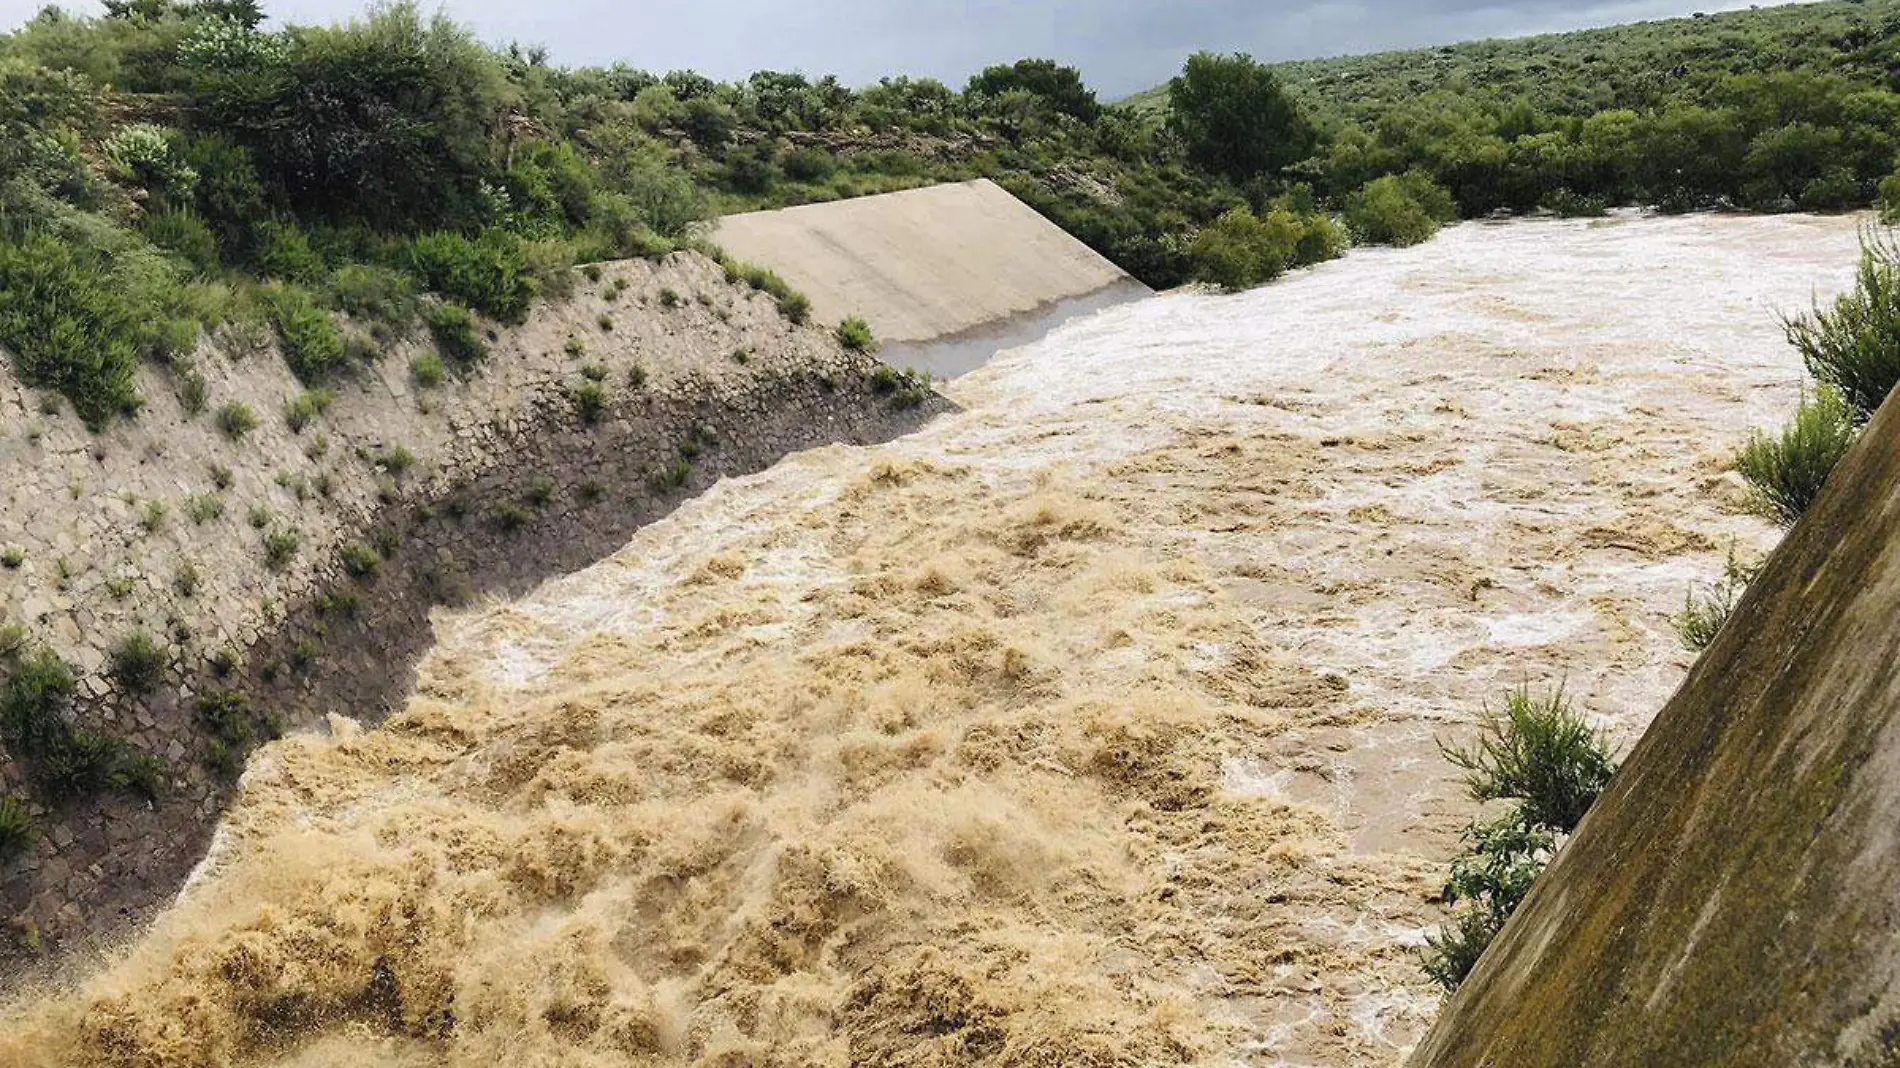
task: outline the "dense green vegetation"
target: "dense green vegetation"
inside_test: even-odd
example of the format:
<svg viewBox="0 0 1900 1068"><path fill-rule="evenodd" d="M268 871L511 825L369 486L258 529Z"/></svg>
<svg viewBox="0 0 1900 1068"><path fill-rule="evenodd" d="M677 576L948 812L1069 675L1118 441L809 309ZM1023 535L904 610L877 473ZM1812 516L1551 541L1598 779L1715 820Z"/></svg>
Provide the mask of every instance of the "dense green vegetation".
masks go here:
<svg viewBox="0 0 1900 1068"><path fill-rule="evenodd" d="M1276 65L1273 71L1321 129L1321 147L1291 170L1326 198L1345 198L1377 175L1420 171L1451 191L1463 215L1543 207L1569 212L1637 202L1677 209L1730 206L1763 210L1832 209L1868 205L1894 169L1900 114L1895 77L1900 68L1900 2L1846 0L1707 15L1581 32ZM1169 110L1170 90L1154 90L1121 105L1133 114L1158 117Z"/></svg>
<svg viewBox="0 0 1900 1068"><path fill-rule="evenodd" d="M558 68L536 49L486 47L453 23L398 3L341 26L265 29L253 0L139 0L95 20L46 10L0 41L0 340L29 384L65 395L91 427L140 407L133 371L141 359L174 363L189 393L189 355L206 332L243 341L275 333L298 376L313 385L346 373L424 323L452 367L481 358L473 316L518 323L535 301L564 292L572 263L671 251L711 214L855 196L946 180L990 176L1152 286L1199 280L1242 289L1360 243L1415 244L1455 217L1538 208L1583 215L1617 204L1774 210L1899 206L1900 0L1811 4L1536 38L1267 67L1240 56L1196 55L1163 92L1104 108L1075 69L1033 59L984 69L963 88L898 76L862 88L781 71L723 84L691 72ZM809 307L776 276L727 262L728 277L769 293L799 322Z"/></svg>

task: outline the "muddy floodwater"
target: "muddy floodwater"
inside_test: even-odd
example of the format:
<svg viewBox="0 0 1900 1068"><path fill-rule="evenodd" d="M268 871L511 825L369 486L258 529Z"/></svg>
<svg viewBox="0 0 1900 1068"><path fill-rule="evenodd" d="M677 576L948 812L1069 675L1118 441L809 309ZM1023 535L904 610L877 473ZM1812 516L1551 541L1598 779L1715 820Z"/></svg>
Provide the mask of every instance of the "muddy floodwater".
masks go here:
<svg viewBox="0 0 1900 1068"><path fill-rule="evenodd" d="M1669 624L1690 583L1718 577L1727 548L1764 553L1775 534L1748 514L1727 462L1752 427L1780 422L1797 403L1804 374L1777 321L1851 280L1854 218L1619 218L1463 225L1414 250L1367 250L1244 296L1174 294L1101 312L950 384L966 411L879 449L824 448L712 489L602 563L513 602L444 616L417 697L386 729L280 741L257 755L209 859L179 903L115 966L66 994L37 993L0 1022L0 1064L83 1066L1133 1065L1392 1066L1430 1023L1438 1001L1414 960L1468 808L1435 747L1514 685L1562 686L1622 747L1631 744L1689 667Z"/></svg>

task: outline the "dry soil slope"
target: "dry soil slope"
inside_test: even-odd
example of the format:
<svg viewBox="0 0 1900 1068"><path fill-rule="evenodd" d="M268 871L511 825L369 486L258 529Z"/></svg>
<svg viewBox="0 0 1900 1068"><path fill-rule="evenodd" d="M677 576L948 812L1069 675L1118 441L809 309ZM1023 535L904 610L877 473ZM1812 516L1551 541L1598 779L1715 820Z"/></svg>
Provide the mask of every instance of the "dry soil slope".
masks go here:
<svg viewBox="0 0 1900 1068"><path fill-rule="evenodd" d="M1900 631L1893 626L1900 590L1900 410L1889 402L1803 522L1778 550L1727 628L1645 736L1613 787L1447 1011L1414 1061L1417 1068L1773 1064L1900 1065L1900 944L1893 936L1900 893L1900 735Z"/></svg>
<svg viewBox="0 0 1900 1068"><path fill-rule="evenodd" d="M731 216L720 221L714 238L737 258L771 266L812 300L815 319L831 324L853 314L867 318L879 338L894 349L890 357L944 374L962 373L1001 347L1031 341L1073 314L1148 294L1146 287L990 181L980 180L831 203Z"/></svg>

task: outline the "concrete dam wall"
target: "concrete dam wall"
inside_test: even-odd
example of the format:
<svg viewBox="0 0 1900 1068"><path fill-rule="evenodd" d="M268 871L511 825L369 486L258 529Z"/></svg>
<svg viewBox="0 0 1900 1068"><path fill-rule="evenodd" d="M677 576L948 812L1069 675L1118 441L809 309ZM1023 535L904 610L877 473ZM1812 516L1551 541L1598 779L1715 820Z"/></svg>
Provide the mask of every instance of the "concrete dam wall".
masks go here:
<svg viewBox="0 0 1900 1068"><path fill-rule="evenodd" d="M1772 557L1722 633L1641 741L1618 778L1464 985L1412 1062L1414 1068L1587 1068L1740 1065L1900 1066L1900 717L1900 410L1890 399L1806 516Z"/></svg>
<svg viewBox="0 0 1900 1068"><path fill-rule="evenodd" d="M973 369L998 351L1034 341L1065 320L1150 293L1147 287L987 179L851 200L726 217L718 225L713 239L738 258L772 267L812 300L814 318L829 325L853 315L865 317L884 346L885 362L951 377Z"/></svg>

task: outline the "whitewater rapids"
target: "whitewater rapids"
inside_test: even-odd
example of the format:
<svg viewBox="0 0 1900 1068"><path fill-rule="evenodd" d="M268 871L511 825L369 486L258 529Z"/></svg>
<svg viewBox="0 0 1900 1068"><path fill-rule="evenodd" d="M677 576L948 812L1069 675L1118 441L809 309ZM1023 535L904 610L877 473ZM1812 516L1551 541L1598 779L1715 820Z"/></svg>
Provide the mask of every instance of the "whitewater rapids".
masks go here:
<svg viewBox="0 0 1900 1068"><path fill-rule="evenodd" d="M1094 315L947 387L968 410L885 447L821 449L716 487L599 564L514 602L443 616L415 698L385 729L286 739L257 754L200 876L120 962L71 990L19 996L0 1021L0 1065L39 1068L721 1065L1393 1065L1429 1024L1438 1000L1414 960L1467 808L1436 747L1512 686L1560 684L1621 746L1631 743L1689 666L1668 622L1691 583L1715 580L1728 547L1758 555L1774 543L1724 466L1752 427L1779 423L1797 403L1804 375L1777 322L1852 278L1854 218L1618 218L1463 225L1414 250L1366 250L1244 296L1173 294Z"/></svg>

